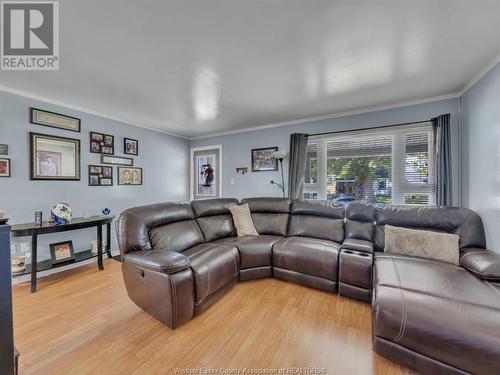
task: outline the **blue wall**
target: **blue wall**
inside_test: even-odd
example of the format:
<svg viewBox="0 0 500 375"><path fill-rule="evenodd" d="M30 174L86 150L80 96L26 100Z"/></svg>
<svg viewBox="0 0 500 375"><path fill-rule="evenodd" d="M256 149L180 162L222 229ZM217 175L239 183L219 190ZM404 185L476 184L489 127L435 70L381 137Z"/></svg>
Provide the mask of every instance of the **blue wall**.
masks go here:
<svg viewBox="0 0 500 375"><path fill-rule="evenodd" d="M278 146L280 150L289 150L289 135L296 132L313 133L348 130L410 122L428 120L441 114L451 113L453 160L454 198L454 205L460 205L460 185L459 130L458 99L446 100L344 117L253 131L223 136L192 140L189 146L196 147L223 144L223 196L241 198L252 196L280 196L281 192L278 188L270 184L271 179L280 181L279 172L251 172L251 149L270 146ZM236 174L235 167L248 167L249 173L244 175ZM285 175L285 181L287 181L287 165L284 165ZM231 178L235 183L231 185Z"/></svg>
<svg viewBox="0 0 500 375"><path fill-rule="evenodd" d="M189 199L188 194L189 154L188 141L161 133L96 116L64 108L0 91L0 143L9 145L9 157L12 162L12 178L0 178L0 208L7 209L11 224L33 221L35 211L43 211L44 218L47 218L52 205L58 202L66 202L71 205L75 216L98 214L106 206L116 215L128 207L163 201L179 201ZM28 135L30 131L81 139L81 182L29 181L29 142ZM111 187L88 187L88 164L100 164L100 154L89 153L89 134L91 130L115 135L115 156L123 155L123 136L139 140L139 156L135 157L134 166L143 167L144 175L144 186L117 186L117 168L113 168L115 185ZM35 107L81 118L83 130L79 133L29 124L28 107ZM40 258L49 258L50 254L48 244L69 239L73 240L76 251L90 249L90 241L95 240L95 228L69 234L40 236L39 242ZM113 227L113 250L117 249L115 232ZM23 238L22 241L29 241L29 238Z"/></svg>
<svg viewBox="0 0 500 375"><path fill-rule="evenodd" d="M495 67L461 97L462 157L463 161L462 184L464 206L477 211L481 216L485 225L488 247L500 253L500 113L500 64Z"/></svg>

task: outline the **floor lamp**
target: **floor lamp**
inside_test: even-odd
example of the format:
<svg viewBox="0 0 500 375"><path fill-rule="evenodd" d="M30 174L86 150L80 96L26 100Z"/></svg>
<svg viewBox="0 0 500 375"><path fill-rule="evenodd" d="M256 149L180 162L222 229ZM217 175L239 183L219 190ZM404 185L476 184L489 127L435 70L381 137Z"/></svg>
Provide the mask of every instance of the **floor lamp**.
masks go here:
<svg viewBox="0 0 500 375"><path fill-rule="evenodd" d="M271 152L271 156L279 161L280 165L281 173L281 184L276 182L273 180L269 181L272 182L270 183L276 185L281 188L283 195L283 197L286 197L285 192L284 181L283 160L288 156L288 152L286 151L276 151L272 153Z"/></svg>

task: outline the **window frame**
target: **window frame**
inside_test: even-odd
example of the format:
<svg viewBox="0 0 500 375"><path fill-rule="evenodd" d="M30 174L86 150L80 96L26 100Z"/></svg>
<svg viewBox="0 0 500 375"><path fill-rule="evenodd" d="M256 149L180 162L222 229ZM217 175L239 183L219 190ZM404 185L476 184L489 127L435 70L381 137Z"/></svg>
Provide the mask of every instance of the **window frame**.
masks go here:
<svg viewBox="0 0 500 375"><path fill-rule="evenodd" d="M381 129L357 130L346 132L334 133L324 136L311 136L308 144L316 144L317 154L317 183L304 183L304 193L317 193L318 200L327 200L327 164L328 160L327 153L327 147L330 142L348 141L355 138L357 141L368 140L374 140L378 138L391 138L391 156L392 160L391 181L392 188L391 205L405 205L405 195L411 194L420 195L427 195L429 198L429 205L435 205L436 176L435 175L435 159L434 136L431 121L419 125L413 124ZM406 135L426 133L428 141L428 182L408 182L406 178Z"/></svg>

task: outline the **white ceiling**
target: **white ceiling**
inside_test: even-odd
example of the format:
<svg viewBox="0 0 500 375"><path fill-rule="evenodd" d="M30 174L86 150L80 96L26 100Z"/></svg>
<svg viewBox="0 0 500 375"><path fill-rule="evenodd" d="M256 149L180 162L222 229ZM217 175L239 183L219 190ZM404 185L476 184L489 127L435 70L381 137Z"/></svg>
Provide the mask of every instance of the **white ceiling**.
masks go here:
<svg viewBox="0 0 500 375"><path fill-rule="evenodd" d="M0 71L0 85L137 124L189 137L193 137L402 102L457 93L500 53L500 0L327 0L197 0L170 1L108 0L60 0L60 70L56 72Z"/></svg>

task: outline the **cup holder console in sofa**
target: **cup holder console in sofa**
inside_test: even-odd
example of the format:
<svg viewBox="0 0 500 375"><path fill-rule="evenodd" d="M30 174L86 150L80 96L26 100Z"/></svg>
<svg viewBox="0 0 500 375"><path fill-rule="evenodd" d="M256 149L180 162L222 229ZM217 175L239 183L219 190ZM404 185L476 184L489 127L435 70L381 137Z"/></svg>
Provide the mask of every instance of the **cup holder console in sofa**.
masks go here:
<svg viewBox="0 0 500 375"><path fill-rule="evenodd" d="M238 281L272 277L372 303L373 349L381 355L421 372L438 374L497 373L500 360L500 255L486 250L484 231L480 217L470 210L453 208L392 206L382 208L358 202L351 203L346 207L323 201L290 201L284 198L249 198L241 202L248 203L258 236L237 237L228 205L240 203L235 199L214 199L181 203L164 203L128 209L121 214L117 226L124 281L130 298L140 307L173 330L213 304ZM386 224L403 227L430 230L456 234L460 237L461 266L425 259L384 253L384 228Z"/></svg>

